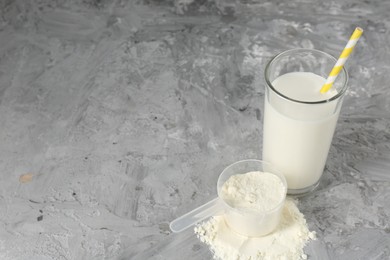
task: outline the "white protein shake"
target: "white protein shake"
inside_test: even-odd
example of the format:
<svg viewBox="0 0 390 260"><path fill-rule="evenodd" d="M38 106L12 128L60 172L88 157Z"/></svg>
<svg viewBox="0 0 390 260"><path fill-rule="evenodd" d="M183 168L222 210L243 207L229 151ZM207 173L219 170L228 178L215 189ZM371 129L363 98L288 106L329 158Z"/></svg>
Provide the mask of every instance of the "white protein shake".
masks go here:
<svg viewBox="0 0 390 260"><path fill-rule="evenodd" d="M316 102L326 100L337 94L337 91L331 90L324 94L320 94L320 89L327 79L310 72L291 72L278 77L271 83L275 90L284 96L289 97L286 99L281 97L271 90L266 93L265 101L263 147L263 159L272 164L285 175L289 189L296 190L304 189L317 184L322 174L338 117L340 107L337 107L337 102L327 102L307 105L303 102ZM301 102L290 101L289 99L297 100Z"/></svg>

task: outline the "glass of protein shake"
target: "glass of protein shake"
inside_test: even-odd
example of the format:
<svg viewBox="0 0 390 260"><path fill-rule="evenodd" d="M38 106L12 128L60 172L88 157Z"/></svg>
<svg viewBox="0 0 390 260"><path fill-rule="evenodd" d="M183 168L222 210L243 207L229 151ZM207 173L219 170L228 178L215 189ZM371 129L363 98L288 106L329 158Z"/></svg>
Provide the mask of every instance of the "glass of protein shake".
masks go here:
<svg viewBox="0 0 390 260"><path fill-rule="evenodd" d="M272 164L284 173L288 187L288 194L295 195L305 194L316 188L322 175L345 92L347 88L348 72L343 68L333 85L332 89L323 94L319 92L337 59L326 53L312 49L294 49L283 52L272 59L265 68L265 103L263 134L263 160Z"/></svg>

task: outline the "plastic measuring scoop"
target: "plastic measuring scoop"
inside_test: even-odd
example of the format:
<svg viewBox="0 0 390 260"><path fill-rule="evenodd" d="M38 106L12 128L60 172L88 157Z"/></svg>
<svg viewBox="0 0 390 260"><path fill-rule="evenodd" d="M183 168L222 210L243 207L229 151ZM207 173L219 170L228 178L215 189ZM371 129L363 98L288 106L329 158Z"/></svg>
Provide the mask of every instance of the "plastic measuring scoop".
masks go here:
<svg viewBox="0 0 390 260"><path fill-rule="evenodd" d="M263 236L273 231L279 223L281 212L285 201L287 190L287 184L283 175L273 168L273 166L265 162L258 160L244 160L232 164L223 170L218 179L217 186L218 197L174 220L170 224L171 230L176 233L184 230L212 216L223 215L228 226L238 233L248 236ZM250 211L243 209L234 208L224 201L220 195L220 192L224 183L233 175L242 174L253 171L266 172L278 176L283 184L284 188L284 195L281 200L280 203L270 210L262 212Z"/></svg>
<svg viewBox="0 0 390 260"><path fill-rule="evenodd" d="M174 220L170 224L170 228L173 232L177 233L183 231L188 228L210 217L224 214L225 210L225 206L222 201L219 197L214 199L191 211Z"/></svg>

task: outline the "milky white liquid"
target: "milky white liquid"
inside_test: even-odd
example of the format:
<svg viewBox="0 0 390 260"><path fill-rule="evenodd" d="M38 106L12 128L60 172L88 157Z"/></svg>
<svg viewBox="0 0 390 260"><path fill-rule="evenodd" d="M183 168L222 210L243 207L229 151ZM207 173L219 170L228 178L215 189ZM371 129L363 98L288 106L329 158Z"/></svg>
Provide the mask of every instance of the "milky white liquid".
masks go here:
<svg viewBox="0 0 390 260"><path fill-rule="evenodd" d="M304 104L288 100L280 97L273 90L269 90L266 94L265 102L263 146L263 159L275 165L278 170L284 174L287 181L289 191L296 190L305 189L314 185L318 182L322 174L327 157L340 109L338 104L339 100L317 104ZM325 81L325 79L315 74L307 72L291 72L283 75L275 79L272 83L273 87L283 95L295 100L311 102L327 100L338 93L334 90L321 95L320 90Z"/></svg>

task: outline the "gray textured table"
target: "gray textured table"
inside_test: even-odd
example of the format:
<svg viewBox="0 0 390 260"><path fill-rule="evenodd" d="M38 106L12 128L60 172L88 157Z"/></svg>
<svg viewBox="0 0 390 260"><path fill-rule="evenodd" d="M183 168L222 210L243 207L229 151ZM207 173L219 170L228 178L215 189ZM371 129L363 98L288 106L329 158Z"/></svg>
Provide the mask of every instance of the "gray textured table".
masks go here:
<svg viewBox="0 0 390 260"><path fill-rule="evenodd" d="M389 1L260 1L123 1L77 1L68 2L43 0L39 1L0 1L0 259L210 259L211 255L203 244L199 243L190 230L178 235L169 232L168 222L215 196L217 176L225 166L242 158L262 158L263 70L266 63L272 56L286 49L301 47L318 49L338 56L355 26L362 26L366 31L347 66L350 73L349 91L345 99L321 184L315 192L300 200L299 208L305 215L311 230L317 231L318 240L305 247L310 259L390 259L390 251L390 5Z"/></svg>

